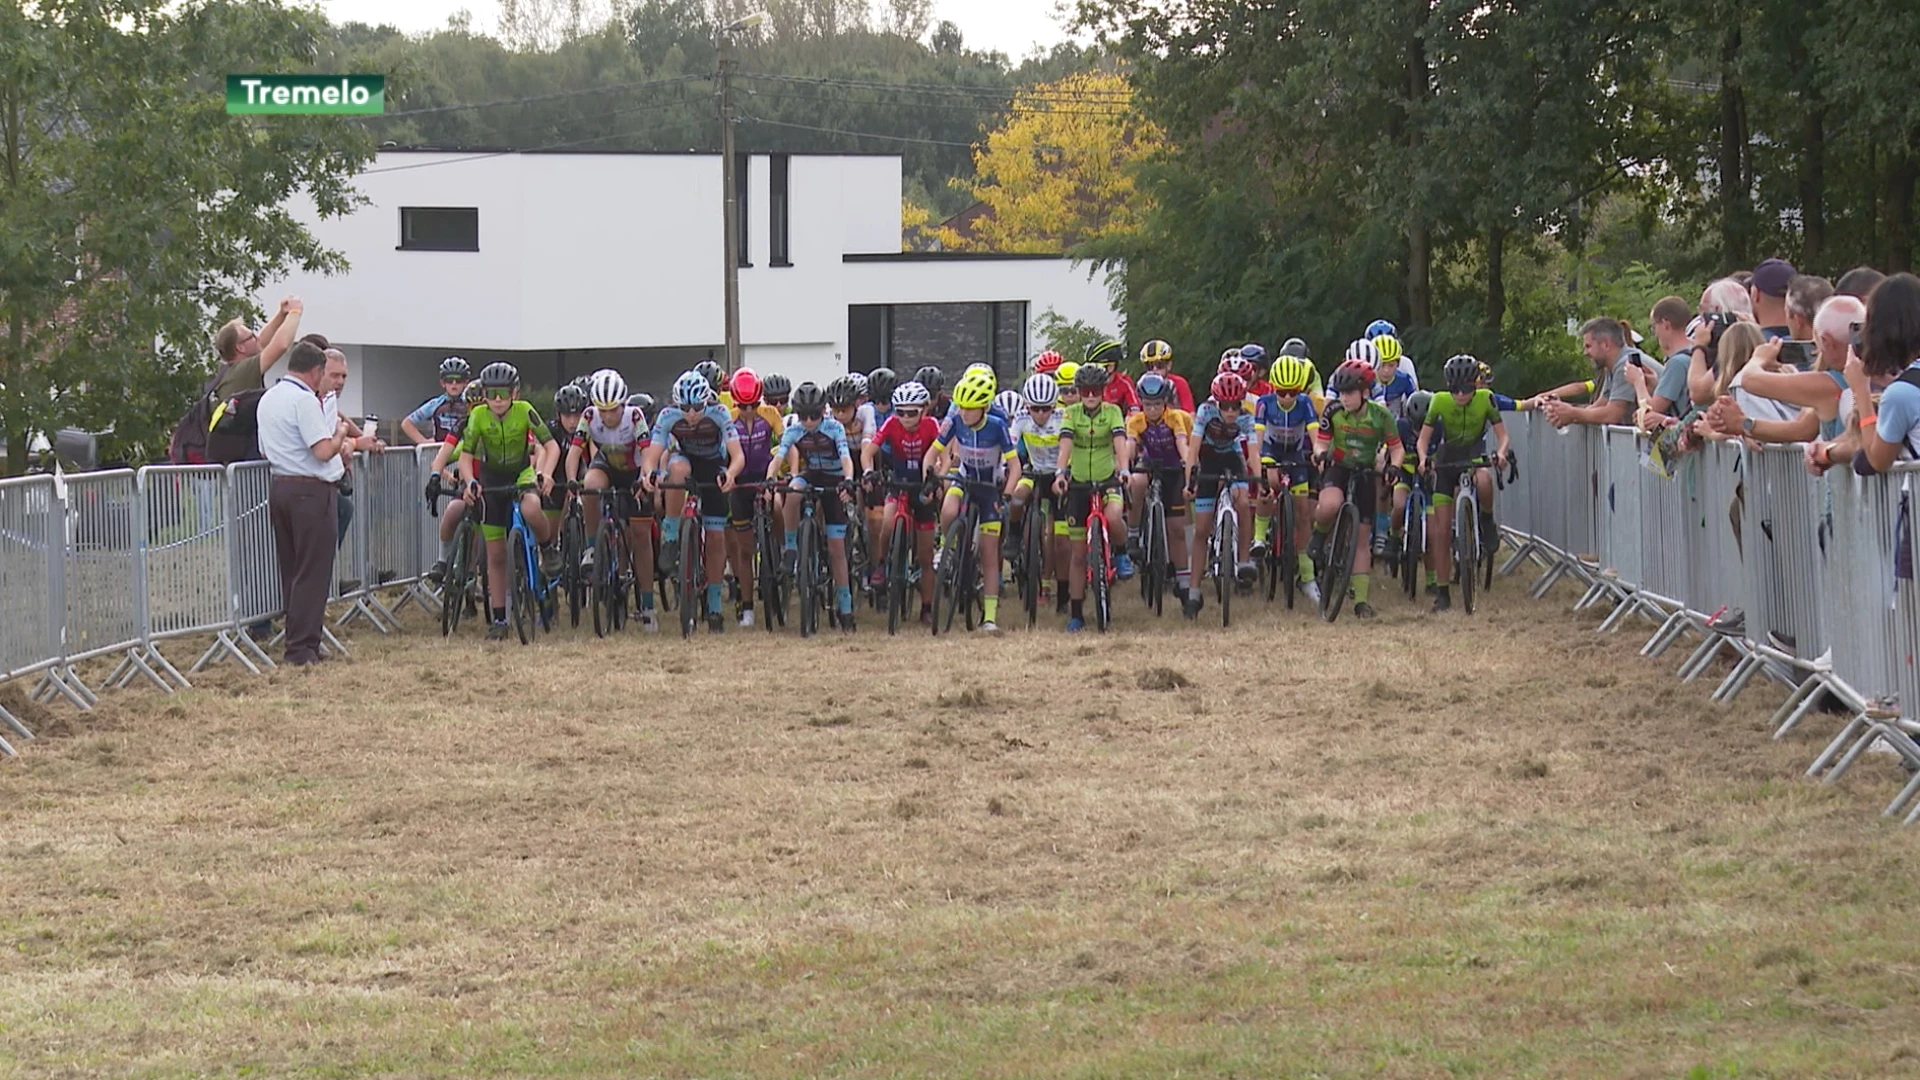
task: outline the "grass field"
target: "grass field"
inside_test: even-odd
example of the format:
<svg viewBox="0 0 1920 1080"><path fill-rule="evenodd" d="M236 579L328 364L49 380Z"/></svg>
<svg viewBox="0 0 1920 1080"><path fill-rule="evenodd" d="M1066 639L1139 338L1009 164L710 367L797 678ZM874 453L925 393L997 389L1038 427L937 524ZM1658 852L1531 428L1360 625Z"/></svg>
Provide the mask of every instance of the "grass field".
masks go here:
<svg viewBox="0 0 1920 1080"><path fill-rule="evenodd" d="M1834 718L1773 744L1764 723L1781 692L1758 685L1727 709L1670 677L1681 656L1641 661L1628 637L1596 635L1564 600L1530 604L1506 583L1486 611L1434 620L1388 596L1374 625L1248 610L1241 626L1149 624L1129 595L1121 631L1105 637L1010 633L1000 639L703 637L493 647L444 643L421 623L390 639L359 632L352 662L259 678L216 670L173 699L142 690L108 696L96 714L25 712L42 737L0 768L0 1075L591 1076L1891 1077L1920 1075L1919 831L1878 819L1899 770L1872 754L1834 788L1798 779Z"/></svg>

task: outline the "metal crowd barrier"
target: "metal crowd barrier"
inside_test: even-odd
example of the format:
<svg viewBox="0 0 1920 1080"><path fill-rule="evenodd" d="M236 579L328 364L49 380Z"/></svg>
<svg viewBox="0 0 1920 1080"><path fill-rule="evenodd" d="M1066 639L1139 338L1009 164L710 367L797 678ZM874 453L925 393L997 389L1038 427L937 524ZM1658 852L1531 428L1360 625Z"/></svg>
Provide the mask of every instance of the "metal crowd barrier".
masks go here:
<svg viewBox="0 0 1920 1080"><path fill-rule="evenodd" d="M1839 702L1851 716L1810 767L1807 775L1833 782L1876 742L1901 756L1914 776L1883 811L1920 821L1920 596L1912 569L1919 561L1920 463L1900 465L1885 477L1861 478L1842 467L1816 479L1804 467L1804 447L1712 442L1671 463L1671 480L1649 467L1649 439L1631 428L1576 427L1555 431L1538 416L1515 414L1506 417L1513 444L1529 465L1520 490L1500 502L1502 526L1515 540L1503 573L1532 561L1541 573L1530 592L1538 598L1564 577L1586 586L1576 608L1612 604L1599 629L1615 632L1635 618L1659 624L1640 652L1656 657L1689 633L1700 639L1676 673L1684 680L1698 679L1723 654L1734 662L1713 693L1714 701L1729 702L1758 675L1795 688L1773 718L1775 739L1790 733L1823 699Z"/></svg>
<svg viewBox="0 0 1920 1080"><path fill-rule="evenodd" d="M60 662L66 606L64 593L65 515L51 475L0 480L0 594L7 598L6 618L0 618L0 681L11 681L50 670ZM0 706L0 721L21 739L34 737L20 720ZM15 749L0 737L0 753L13 754Z"/></svg>

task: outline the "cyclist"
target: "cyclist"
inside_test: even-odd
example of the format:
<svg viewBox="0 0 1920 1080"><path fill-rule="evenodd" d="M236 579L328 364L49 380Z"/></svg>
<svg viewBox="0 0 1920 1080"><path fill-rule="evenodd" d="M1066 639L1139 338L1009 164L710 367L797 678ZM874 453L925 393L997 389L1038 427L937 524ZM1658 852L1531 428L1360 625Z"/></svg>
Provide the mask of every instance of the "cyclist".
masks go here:
<svg viewBox="0 0 1920 1080"><path fill-rule="evenodd" d="M1308 390L1315 398L1324 398L1325 392L1321 374L1315 366L1311 366L1311 357L1309 349L1304 340L1297 337L1289 337L1281 346L1279 352L1281 356L1291 356L1310 362L1311 379Z"/></svg>
<svg viewBox="0 0 1920 1080"><path fill-rule="evenodd" d="M943 471L949 465L957 478L980 484L1002 483L1004 497L1012 497L1022 476L1015 443L1005 420L990 412L998 383L992 371L983 367L967 371L953 389L953 403L957 411L947 422L925 458L929 472ZM1002 509L998 498L969 487L956 485L949 488L942 508L940 525L943 530L959 516L964 501L971 499L977 511L979 523L977 571L981 576L983 620L978 629L987 634L998 633L997 618L1001 572L1000 544Z"/></svg>
<svg viewBox="0 0 1920 1080"><path fill-rule="evenodd" d="M1062 412L1064 423L1064 411L1080 400L1080 393L1076 382L1079 365L1075 362L1063 362L1055 371L1058 407Z"/></svg>
<svg viewBox="0 0 1920 1080"><path fill-rule="evenodd" d="M585 471L584 463L577 469L568 454L577 433L582 429L584 416L588 409L589 395L579 386L569 382L556 389L553 401L554 423L550 426L561 449L560 459L553 470L551 491L542 500L543 511L557 530L565 509L573 494L569 484L581 482Z"/></svg>
<svg viewBox="0 0 1920 1080"><path fill-rule="evenodd" d="M1207 546L1213 532L1215 503L1224 491L1244 524L1251 521L1246 479L1259 475L1258 447L1253 420L1247 409L1247 381L1235 371L1224 371L1216 375L1210 387L1211 397L1199 406L1194 419L1196 437L1189 446L1188 469L1192 484L1195 537L1189 556L1191 578L1196 584L1202 579ZM1233 554L1237 587L1243 590L1250 588L1258 573L1250 557L1251 529L1242 524ZM1203 590L1196 588L1190 591L1182 609L1188 618L1196 617L1203 605Z"/></svg>
<svg viewBox="0 0 1920 1080"><path fill-rule="evenodd" d="M1443 373L1449 392L1433 396L1418 436L1417 451L1421 471L1432 476L1432 536L1449 537L1452 529L1452 500L1462 475L1471 469L1479 501L1479 532L1490 554L1498 548L1498 534L1493 515L1494 484L1491 472L1481 463L1486 453L1485 435L1490 428L1497 441L1493 462L1495 468L1504 468L1510 449L1508 433L1490 391L1480 387L1479 361L1462 353L1447 360ZM1433 608L1437 612L1450 608L1451 557L1445 544L1429 544L1429 585L1437 583ZM1432 445L1436 429L1442 434L1439 447Z"/></svg>
<svg viewBox="0 0 1920 1080"><path fill-rule="evenodd" d="M1377 319L1368 324L1363 336L1368 340L1372 340L1384 335L1397 336L1397 329L1391 321L1384 319Z"/></svg>
<svg viewBox="0 0 1920 1080"><path fill-rule="evenodd" d="M747 583L752 580L755 555L752 534L755 492L743 484L761 484L768 479L773 451L782 431L782 415L763 402L764 384L752 367L740 367L727 379L732 402L733 431L740 443L744 465L735 485L728 493L728 526L725 538L726 555L735 581L739 583L737 619L739 627L748 628L754 626L754 591Z"/></svg>
<svg viewBox="0 0 1920 1080"><path fill-rule="evenodd" d="M715 361L708 359L696 364L693 370L700 374L708 383L718 397L719 403L730 410L732 406L725 370Z"/></svg>
<svg viewBox="0 0 1920 1080"><path fill-rule="evenodd" d="M443 441L450 435L457 437L464 424L469 410L463 394L471 380L470 362L459 356L448 356L439 364L439 379L442 392L426 401L402 420L402 431L416 445Z"/></svg>
<svg viewBox="0 0 1920 1080"><path fill-rule="evenodd" d="M1240 347L1240 356L1250 367L1252 374L1246 377L1249 384L1249 401L1256 402L1271 390L1271 385L1268 381L1268 368L1272 361L1263 346L1257 343L1250 342ZM1249 411L1254 407L1250 403Z"/></svg>
<svg viewBox="0 0 1920 1080"><path fill-rule="evenodd" d="M1126 356L1126 349L1120 341L1107 340L1090 347L1082 366L1091 364L1103 367L1108 372L1108 378L1103 394L1103 400L1120 407L1124 414L1136 411L1140 408L1137 390L1129 376L1118 370L1118 364Z"/></svg>
<svg viewBox="0 0 1920 1080"><path fill-rule="evenodd" d="M1313 562L1306 553L1312 513L1310 505L1313 442L1324 401L1310 390L1312 364L1296 356L1283 354L1273 362L1268 376L1273 390L1257 400L1254 421L1261 438L1260 451L1267 492L1255 506L1255 538L1270 537L1272 522L1278 515L1280 497L1294 499L1296 549L1301 586L1310 603L1319 604L1319 594Z"/></svg>
<svg viewBox="0 0 1920 1080"><path fill-rule="evenodd" d="M770 372L761 379L762 403L783 419L776 425L776 430L783 431L787 425L785 418L789 412L789 402L792 389L791 381L785 375L775 372Z"/></svg>
<svg viewBox="0 0 1920 1080"><path fill-rule="evenodd" d="M1026 408L1015 415L1012 430L1023 468L1008 515L1015 538L1022 536L1021 523L1036 496L1049 511L1052 521L1051 535L1042 538L1044 552L1024 552L1027 558L1043 559L1043 566L1054 573L1056 582L1056 605L1061 613L1065 613L1069 583L1058 575L1065 572L1070 560L1065 548L1068 527L1062 499L1054 489L1063 419L1057 407L1059 392L1055 374L1037 371L1026 380L1021 394Z"/></svg>
<svg viewBox="0 0 1920 1080"><path fill-rule="evenodd" d="M489 570L490 641L506 638L507 536L514 495L503 493L481 495L481 488L531 485L536 489L519 495L522 516L542 547L546 574L557 573L557 554L550 547L555 531L541 510L541 496L550 491L559 447L532 405L518 399L519 373L512 365L500 361L483 368L480 380L486 408L472 411L457 445L465 487L463 498L468 506L480 505Z"/></svg>
<svg viewBox="0 0 1920 1080"><path fill-rule="evenodd" d="M1368 509L1379 505L1373 470L1384 447L1390 468L1397 472L1403 468L1404 451L1395 422L1383 404L1369 399L1374 370L1371 364L1357 359L1343 362L1328 381L1335 396L1326 402L1315 436L1316 459L1322 470L1322 485L1315 511L1309 552L1317 564L1321 561L1327 538L1344 503L1350 499L1359 510L1352 582L1355 616L1366 620L1376 614L1369 602L1371 551L1366 534L1373 524Z"/></svg>
<svg viewBox="0 0 1920 1080"><path fill-rule="evenodd" d="M649 419L649 424L655 412L655 400L652 395L642 392L636 392L629 395L626 402L629 406L640 408Z"/></svg>
<svg viewBox="0 0 1920 1080"><path fill-rule="evenodd" d="M1076 366L1073 375L1076 402L1064 410L1058 457L1063 464L1055 478L1055 493L1069 496L1068 515L1071 548L1070 581L1071 594L1068 633L1084 630L1084 594L1088 575L1085 540L1092 513L1093 488L1118 478L1123 488L1128 476L1130 448L1123 414L1118 406L1103 399L1108 370L1098 364ZM1107 523L1106 549L1112 553L1116 575L1123 581L1131 578L1134 570L1123 543L1116 543L1116 528L1124 519L1124 499L1120 489L1104 494L1104 513ZM1075 491L1070 485L1087 485Z"/></svg>
<svg viewBox="0 0 1920 1080"><path fill-rule="evenodd" d="M879 426L876 407L869 399L869 377L856 372L837 377L828 383L825 389L827 402L833 416L844 428L849 446L857 459L864 457L864 447L871 441ZM860 525L866 530L867 552L873 553L879 540L880 516L877 509L870 509L863 506L859 507Z"/></svg>
<svg viewBox="0 0 1920 1080"><path fill-rule="evenodd" d="M818 505L827 538L829 570L835 585L835 617L844 632L854 631L854 619L846 555L847 515L839 488L855 478L847 432L839 420L827 415L828 395L819 385L805 381L793 391L792 402L796 424L784 433L776 454L787 462L791 491L801 493L818 488L827 493ZM804 499L789 498L785 507L783 557L787 574L793 574L797 561L797 540Z"/></svg>
<svg viewBox="0 0 1920 1080"><path fill-rule="evenodd" d="M1056 375L1064 360L1062 354L1057 351L1049 349L1038 353L1032 361L1032 370L1036 373L1052 376Z"/></svg>
<svg viewBox="0 0 1920 1080"><path fill-rule="evenodd" d="M873 430L877 433L878 428L891 414L891 402L893 393L900 383L897 373L891 368L883 366L874 368L867 376L867 397L873 410L874 424Z"/></svg>
<svg viewBox="0 0 1920 1080"><path fill-rule="evenodd" d="M907 381L894 390L891 416L883 423L873 442L862 449L863 463L869 483L877 489L880 476L878 469L883 456L890 464L891 478L898 483L920 484L924 477L924 462L939 434L939 426L928 414L931 407L931 394L918 381ZM924 488L905 492L887 492L882 533L890 537L899 514L910 514L919 567L931 567L933 555L935 508ZM931 624L935 581L931 573L920 574L921 622Z"/></svg>
<svg viewBox="0 0 1920 1080"><path fill-rule="evenodd" d="M915 372L914 380L926 388L931 398L931 402L929 415L942 425L950 412L950 400L944 374L937 365L924 365Z"/></svg>
<svg viewBox="0 0 1920 1080"><path fill-rule="evenodd" d="M1175 574L1174 593L1184 607L1191 583L1186 538L1187 489L1190 481L1186 470L1193 429L1193 415L1175 406L1176 383L1158 371L1150 370L1136 384L1143 409L1126 417L1126 429L1133 447L1133 465L1138 466L1130 473L1128 507L1129 547L1135 559L1144 556L1140 534L1147 490L1153 477L1160 478L1160 495L1166 518L1168 557Z"/></svg>
<svg viewBox="0 0 1920 1080"><path fill-rule="evenodd" d="M704 549L705 603L709 633L721 633L724 628L723 605L725 554L723 535L728 517L727 497L745 466L745 458L729 412L720 403L711 383L697 371L686 371L673 382L670 404L659 411L641 460L642 484L651 493L657 486L662 457L667 457L666 480L679 485L690 481L698 486L702 530L708 541ZM687 492L678 488L667 491L665 515L662 519L662 560L667 567L678 567L681 523Z"/></svg>
<svg viewBox="0 0 1920 1080"><path fill-rule="evenodd" d="M1405 358L1402 344L1396 336L1387 333L1371 340L1375 354L1376 380L1371 397L1382 402L1397 418L1404 415L1407 397L1419 388L1411 361Z"/></svg>
<svg viewBox="0 0 1920 1080"><path fill-rule="evenodd" d="M630 564L623 568L639 588L639 619L644 632L658 632L653 585L655 581L651 500L630 495L640 484L640 460L650 440L650 424L642 408L629 404L626 383L616 371L604 369L590 376L586 398L593 408L571 440L566 471L568 478L580 477L584 465L583 487L595 490L613 489L626 493L614 517L626 523ZM589 531L598 530L602 511L599 495L582 495L582 513ZM591 569L593 553L590 545L582 560L583 569ZM576 388L565 387L555 395L580 393Z"/></svg>
<svg viewBox="0 0 1920 1080"><path fill-rule="evenodd" d="M1141 347L1140 358L1145 373L1159 374L1170 381L1174 391L1174 398L1167 403L1168 407L1191 415L1195 407L1195 403L1190 385L1184 377L1172 372L1173 350L1168 342L1154 338Z"/></svg>

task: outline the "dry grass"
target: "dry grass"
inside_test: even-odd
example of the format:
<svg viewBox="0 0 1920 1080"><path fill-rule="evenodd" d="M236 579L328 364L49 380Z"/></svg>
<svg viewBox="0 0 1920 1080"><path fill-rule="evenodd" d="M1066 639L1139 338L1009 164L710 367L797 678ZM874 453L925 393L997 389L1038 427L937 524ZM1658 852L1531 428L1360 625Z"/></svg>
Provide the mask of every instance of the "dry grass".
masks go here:
<svg viewBox="0 0 1920 1080"><path fill-rule="evenodd" d="M1763 728L1778 692L1758 686L1724 710L1616 637L1506 585L1480 617L1429 620L1388 597L1378 623L1328 626L1248 608L1230 635L1213 623L1153 636L1129 597L1126 628L1108 637L1010 634L998 641L731 635L484 649L427 635L357 640L357 659L317 674L212 672L183 695L113 694L93 716L38 716L47 735L0 769L0 1075L1207 1076L1877 1077L1920 1074L1920 937L1912 929L1916 832L1877 820L1896 769L1873 756L1833 789L1796 779L1831 723L1776 745ZM1355 658L1357 678L1333 679L1330 655Z"/></svg>

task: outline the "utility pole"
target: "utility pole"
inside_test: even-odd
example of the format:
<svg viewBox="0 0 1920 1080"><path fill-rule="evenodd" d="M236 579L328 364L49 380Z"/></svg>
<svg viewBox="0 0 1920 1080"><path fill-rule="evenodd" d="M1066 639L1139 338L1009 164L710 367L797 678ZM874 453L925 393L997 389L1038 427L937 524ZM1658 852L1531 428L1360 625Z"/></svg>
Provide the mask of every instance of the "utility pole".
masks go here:
<svg viewBox="0 0 1920 1080"><path fill-rule="evenodd" d="M723 194L723 232L725 368L730 373L741 366L738 264L739 230L734 134L735 118L732 93L732 75L737 63L734 53L734 34L759 26L767 18L764 11L749 14L721 29L717 49L719 117L720 121Z"/></svg>

